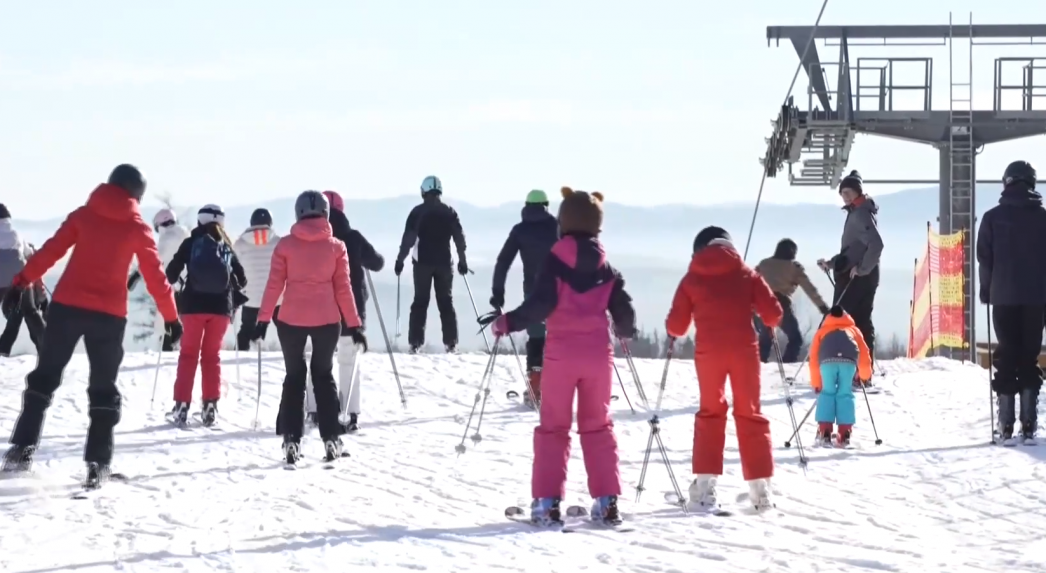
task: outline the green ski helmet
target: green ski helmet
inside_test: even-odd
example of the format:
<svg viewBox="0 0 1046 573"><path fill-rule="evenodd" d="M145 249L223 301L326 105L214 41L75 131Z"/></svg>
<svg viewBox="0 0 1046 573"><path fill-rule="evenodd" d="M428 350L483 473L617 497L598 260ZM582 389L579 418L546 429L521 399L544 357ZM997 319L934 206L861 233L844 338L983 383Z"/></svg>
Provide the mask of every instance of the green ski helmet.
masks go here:
<svg viewBox="0 0 1046 573"><path fill-rule="evenodd" d="M542 204L547 206L549 202L548 198L546 194L543 190L536 189L529 192L526 197L525 204Z"/></svg>

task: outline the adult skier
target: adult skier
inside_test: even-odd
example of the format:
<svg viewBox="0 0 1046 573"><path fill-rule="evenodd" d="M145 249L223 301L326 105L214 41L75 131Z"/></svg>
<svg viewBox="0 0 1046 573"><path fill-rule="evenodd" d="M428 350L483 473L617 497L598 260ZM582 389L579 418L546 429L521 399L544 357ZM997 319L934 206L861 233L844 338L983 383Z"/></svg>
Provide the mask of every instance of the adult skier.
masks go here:
<svg viewBox="0 0 1046 573"><path fill-rule="evenodd" d="M384 267L384 260L360 232L352 228L344 211L344 200L337 192L325 190L324 194L330 205L330 215L329 219L334 237L344 243L348 255L351 283L358 316L360 320L360 328L353 330L343 320L341 335L337 349L337 359L339 367L339 391L340 405L345 408L349 418L344 431L351 433L358 431L358 419L360 412L360 391L361 373L356 364L359 351L366 351L365 326L366 302L369 297L364 269L378 272ZM307 423L314 426L317 422L317 406L310 376L306 393Z"/></svg>
<svg viewBox="0 0 1046 573"><path fill-rule="evenodd" d="M549 200L544 190L532 190L527 196L521 214L521 222L513 226L497 258L493 274L491 304L495 308L501 310L505 305L505 285L508 272L518 253L523 263L523 285L524 297L532 291L538 272L542 267L545 259L559 238L559 227L556 217L549 212ZM529 380L536 399L540 401L541 379L546 330L544 322L535 322L527 326L526 359ZM529 392L523 391L524 403L531 407L536 407Z"/></svg>
<svg viewBox="0 0 1046 573"><path fill-rule="evenodd" d="M169 208L164 208L157 212L153 219L153 227L157 235L157 249L165 269L169 265L182 244L190 235L190 231L180 224L174 211ZM157 315L157 333L163 335L161 351L170 352L174 350L170 335L166 333L162 317ZM171 285L179 287L175 291L175 300L180 311L181 288L184 284L184 277L180 277ZM132 290L142 277L137 268L128 279L128 291Z"/></svg>
<svg viewBox="0 0 1046 573"><path fill-rule="evenodd" d="M139 170L130 164L116 166L106 184L101 184L92 192L85 205L72 212L14 279L2 305L5 316L10 314L26 290L72 249L67 266L56 286L48 312L49 325L36 368L27 375L22 401L22 410L10 439L12 446L4 455L3 470L29 470L39 442L48 407L79 341L83 337L90 368L88 388L90 422L83 456L87 466L86 486L96 487L109 478L114 446L113 431L120 419L122 399L116 381L124 353L122 347L127 320L128 293L126 282L132 261L136 256L144 280L175 342L180 337L181 329L172 289L166 278L149 224L142 220L139 203L146 189L146 182Z"/></svg>
<svg viewBox="0 0 1046 573"><path fill-rule="evenodd" d="M38 293L42 290L42 280L31 289L27 290L16 310L8 319L2 334L0 334L0 356L9 356L16 341L24 319L29 332L30 338L39 353L39 343L42 338L45 324L39 308L41 300ZM0 285L10 285L18 273L22 271L27 260L34 254L35 250L29 243L25 242L13 226L10 213L5 205L0 204ZM0 297L8 290L6 286L0 289Z"/></svg>
<svg viewBox="0 0 1046 573"><path fill-rule="evenodd" d="M878 207L872 198L864 194L862 177L855 169L841 181L839 191L847 214L842 233L840 252L828 259L821 259L816 262L823 271L832 271L835 285L833 300L851 316L872 352L874 362L875 344L875 331L872 318L874 302L880 279L880 259L884 246L877 224ZM860 389L862 383L867 389L872 386L871 380L864 382L854 379L855 389Z"/></svg>
<svg viewBox="0 0 1046 573"><path fill-rule="evenodd" d="M807 275L803 266L795 260L797 255L798 247L793 240L786 238L778 242L773 256L760 261L755 269L770 286L781 305L784 313L779 327L783 330L787 338L787 343L783 351L782 362L792 363L800 361L799 355L803 342L803 336L794 309L792 297L800 287L823 316L829 312L829 308ZM757 321L760 333L759 344L761 361L765 363L770 359L772 347L772 331Z"/></svg>
<svg viewBox="0 0 1046 573"><path fill-rule="evenodd" d="M280 237L272 228L273 220L270 212L263 208L258 208L251 214L250 225L236 241L233 247L246 275L247 283L245 294L248 300L240 311L241 325L237 335L237 346L240 351L248 351L256 326L257 318L265 286L270 272L272 255ZM273 313L278 319L279 301Z"/></svg>
<svg viewBox="0 0 1046 573"><path fill-rule="evenodd" d="M463 276L469 271L466 259L466 244L459 217L455 210L441 201L443 191L440 179L435 176L428 176L422 181L421 192L424 201L413 209L408 216L394 268L397 277L401 275L407 255L414 248L413 266L414 300L410 308L408 338L411 353L417 353L424 344L426 322L431 290L435 291L436 304L440 315L444 345L448 352L455 352L458 344L458 328L452 295L453 285L453 263L449 243L453 241L458 255L457 272Z"/></svg>
<svg viewBox="0 0 1046 573"><path fill-rule="evenodd" d="M993 357L995 371L991 384L998 397L998 432L1003 445L1014 445L1014 427L1016 419L1016 395L1020 394L1020 441L1034 443L1037 427L1037 402L1042 384L1042 372L1037 363L1042 344L1044 323L1043 311L1046 306L1046 252L1042 247L1046 242L1046 214L1042 197L1035 189L1037 178L1036 170L1026 161L1015 161L1006 168L1003 178L1004 187L997 205L982 215L976 245L980 284L979 295L980 303L992 305L991 320L998 342Z"/></svg>

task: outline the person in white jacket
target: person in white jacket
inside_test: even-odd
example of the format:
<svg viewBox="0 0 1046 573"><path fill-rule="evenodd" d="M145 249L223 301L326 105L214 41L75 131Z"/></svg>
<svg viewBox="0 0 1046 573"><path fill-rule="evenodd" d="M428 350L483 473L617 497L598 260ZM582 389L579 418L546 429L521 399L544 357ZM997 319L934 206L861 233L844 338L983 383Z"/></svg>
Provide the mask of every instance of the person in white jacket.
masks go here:
<svg viewBox="0 0 1046 573"><path fill-rule="evenodd" d="M30 244L24 241L12 224L10 213L4 204L0 204L0 296L5 294L17 274L22 271L26 262L33 254L35 250ZM24 320L29 331L32 342L39 350L39 343L42 339L45 324L36 300L39 288L28 289L23 296L20 312L7 318L7 323L0 338L0 356L9 356Z"/></svg>
<svg viewBox="0 0 1046 573"><path fill-rule="evenodd" d="M271 214L267 209L259 208L252 213L249 228L236 240L233 248L245 272L247 283L245 293L248 299L241 311L241 325L237 335L237 344L240 351L250 350L250 342L254 335L261 300L270 274L272 254L280 238L272 229L273 222ZM279 300L274 313L274 319L278 318Z"/></svg>
<svg viewBox="0 0 1046 573"><path fill-rule="evenodd" d="M157 249L165 269L175 255L183 241L190 236L190 231L178 223L177 216L171 208L164 208L157 212L153 219L154 230L157 234ZM174 350L172 339L166 332L162 317L157 314L156 323L157 335L163 334L162 352L170 352ZM137 268L128 279L128 290L132 290L141 278ZM180 298L180 290L184 283L181 277L177 284L171 284L175 289L175 298L179 311L181 307Z"/></svg>

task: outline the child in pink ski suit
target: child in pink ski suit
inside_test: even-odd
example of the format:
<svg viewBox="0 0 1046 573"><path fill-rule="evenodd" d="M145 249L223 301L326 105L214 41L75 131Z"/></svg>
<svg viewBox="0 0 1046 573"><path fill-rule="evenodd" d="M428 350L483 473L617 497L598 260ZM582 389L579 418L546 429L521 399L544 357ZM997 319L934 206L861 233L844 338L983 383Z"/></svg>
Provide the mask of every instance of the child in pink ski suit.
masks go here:
<svg viewBox="0 0 1046 573"><path fill-rule="evenodd" d="M521 330L546 320L547 330L540 410L540 425L535 429L532 486L532 518L536 523L548 524L561 522L559 505L565 494L574 398L576 391L578 430L588 478L589 493L594 499L592 519L620 523L617 499L621 492L617 446L610 410L613 369L613 346L608 333L608 310L618 337L628 339L635 335L635 315L631 297L626 293L621 275L607 263L605 252L598 238L603 218L601 193L577 191L564 187L558 217L561 235L538 274L535 285L520 307L496 318L491 328L496 337Z"/></svg>

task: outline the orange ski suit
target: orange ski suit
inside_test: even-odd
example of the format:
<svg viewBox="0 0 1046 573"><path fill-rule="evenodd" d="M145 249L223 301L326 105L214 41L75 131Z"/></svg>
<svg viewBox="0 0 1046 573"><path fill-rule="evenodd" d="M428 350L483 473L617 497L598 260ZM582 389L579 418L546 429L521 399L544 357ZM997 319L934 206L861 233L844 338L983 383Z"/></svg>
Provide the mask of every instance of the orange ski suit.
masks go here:
<svg viewBox="0 0 1046 573"><path fill-rule="evenodd" d="M754 311L769 328L777 327L783 317L782 307L765 280L745 264L736 250L729 246L711 245L696 252L676 292L666 323L667 335L678 338L685 336L692 321L695 326L695 364L700 392L700 408L694 419L693 474L719 475L723 474L727 403L725 395L726 378L730 378L742 471L746 481L773 477L773 460L769 421L761 412L760 356L753 321Z"/></svg>

